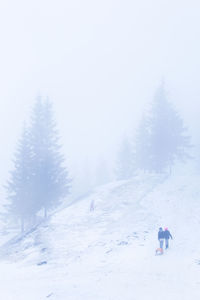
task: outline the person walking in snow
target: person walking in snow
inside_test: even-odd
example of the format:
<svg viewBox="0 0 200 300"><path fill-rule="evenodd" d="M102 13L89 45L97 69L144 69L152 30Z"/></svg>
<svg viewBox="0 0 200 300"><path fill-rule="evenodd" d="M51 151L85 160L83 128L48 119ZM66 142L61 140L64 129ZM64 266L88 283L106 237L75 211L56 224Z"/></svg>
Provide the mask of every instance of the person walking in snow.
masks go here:
<svg viewBox="0 0 200 300"><path fill-rule="evenodd" d="M169 238L173 239L171 234L167 227L166 227L164 231L165 246L166 249L169 248Z"/></svg>
<svg viewBox="0 0 200 300"><path fill-rule="evenodd" d="M90 206L90 210L91 212L94 211L95 207L95 205L94 198L91 202Z"/></svg>
<svg viewBox="0 0 200 300"><path fill-rule="evenodd" d="M162 228L161 226L159 229L158 235L158 239L160 243L160 250L161 248L163 252L163 246L165 237L165 233Z"/></svg>

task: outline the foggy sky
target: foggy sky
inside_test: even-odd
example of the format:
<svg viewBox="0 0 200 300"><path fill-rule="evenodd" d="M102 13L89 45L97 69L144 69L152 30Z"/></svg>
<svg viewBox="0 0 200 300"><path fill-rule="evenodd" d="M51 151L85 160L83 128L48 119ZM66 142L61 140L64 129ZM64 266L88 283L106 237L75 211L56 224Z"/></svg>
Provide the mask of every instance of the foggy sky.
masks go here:
<svg viewBox="0 0 200 300"><path fill-rule="evenodd" d="M0 57L0 80L1 84L0 95L0 136L1 142L0 155L1 159L0 180L1 185L5 183L24 120L29 120L31 106L39 92L44 97L48 96L53 101L59 130L65 153L71 167L76 166L81 167L85 159L94 161L99 158L112 159L116 153L117 146L124 133L130 133L131 129L136 127L143 110L152 99L156 88L164 76L170 100L175 103L185 120L186 125L193 131L198 124L198 113L200 94L199 76L200 70L200 1L156 0L104 0L98 1L90 0L44 0L16 1L2 0L0 4L0 34L1 38Z"/></svg>

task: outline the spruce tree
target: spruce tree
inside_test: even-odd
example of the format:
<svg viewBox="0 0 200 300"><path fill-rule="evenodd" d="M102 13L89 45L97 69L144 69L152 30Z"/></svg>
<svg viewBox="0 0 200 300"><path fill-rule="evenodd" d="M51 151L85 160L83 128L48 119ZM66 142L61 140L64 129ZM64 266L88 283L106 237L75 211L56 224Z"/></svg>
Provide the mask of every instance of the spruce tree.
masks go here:
<svg viewBox="0 0 200 300"><path fill-rule="evenodd" d="M43 208L45 217L47 216L47 211L52 208L57 206L64 197L68 194L71 180L69 179L68 172L64 165L64 156L60 152L60 148L58 134L53 116L53 111L51 102L48 99L44 102L38 97L33 112L31 128L31 145L33 156L34 176L33 180L34 192L34 197L39 209Z"/></svg>
<svg viewBox="0 0 200 300"><path fill-rule="evenodd" d="M24 128L22 136L19 141L17 150L15 155L14 164L14 169L11 173L10 179L6 186L8 197L9 202L8 207L8 213L20 219L21 221L21 230L24 231L24 223L35 215L37 211L36 207L34 205L32 189L32 179L33 171L31 146L30 145L30 135L28 130L25 126Z"/></svg>
<svg viewBox="0 0 200 300"><path fill-rule="evenodd" d="M8 195L9 203L8 207L10 215L20 218L22 230L24 229L24 222L29 221L34 218L41 209L43 209L45 217L47 216L47 211L57 206L60 202L69 192L71 181L68 176L68 172L64 165L64 156L61 154L58 135L53 117L53 111L51 102L47 99L44 103L39 97L34 106L31 122L31 126L27 129L25 126L15 157L14 164L14 169L11 173L10 179L6 187Z"/></svg>
<svg viewBox="0 0 200 300"><path fill-rule="evenodd" d="M138 134L138 140L136 144L136 157L139 168L152 172L162 173L163 172L170 171L176 160L180 160L185 161L188 157L189 159L190 139L186 134L187 130L184 126L183 121L171 103L167 100L166 92L163 84L162 83L155 95L151 111L142 120Z"/></svg>

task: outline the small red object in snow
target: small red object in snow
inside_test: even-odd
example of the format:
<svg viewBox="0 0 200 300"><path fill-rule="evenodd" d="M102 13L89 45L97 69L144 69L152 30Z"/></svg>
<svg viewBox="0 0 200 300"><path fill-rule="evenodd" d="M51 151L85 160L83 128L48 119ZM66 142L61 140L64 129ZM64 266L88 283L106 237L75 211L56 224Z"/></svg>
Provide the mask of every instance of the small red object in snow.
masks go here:
<svg viewBox="0 0 200 300"><path fill-rule="evenodd" d="M156 251L156 255L162 255L163 253L163 249L161 248L157 248Z"/></svg>

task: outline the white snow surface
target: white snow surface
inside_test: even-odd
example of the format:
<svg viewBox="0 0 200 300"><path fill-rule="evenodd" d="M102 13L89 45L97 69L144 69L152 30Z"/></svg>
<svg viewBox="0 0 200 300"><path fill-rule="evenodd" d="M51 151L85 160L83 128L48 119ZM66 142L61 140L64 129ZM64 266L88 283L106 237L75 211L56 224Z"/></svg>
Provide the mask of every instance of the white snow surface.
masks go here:
<svg viewBox="0 0 200 300"><path fill-rule="evenodd" d="M128 300L200 300L200 200L200 178L195 176L184 176L165 178L163 176L143 175L128 181L115 182L99 188L89 196L76 203L57 212L47 220L22 237L16 237L1 247L0 273L1 293L2 300ZM161 256L155 256L155 250L158 246L157 231L160 226L169 228L174 238L170 243L170 248Z"/></svg>

